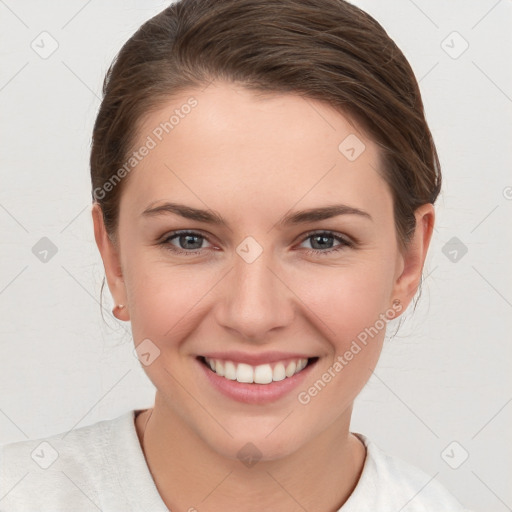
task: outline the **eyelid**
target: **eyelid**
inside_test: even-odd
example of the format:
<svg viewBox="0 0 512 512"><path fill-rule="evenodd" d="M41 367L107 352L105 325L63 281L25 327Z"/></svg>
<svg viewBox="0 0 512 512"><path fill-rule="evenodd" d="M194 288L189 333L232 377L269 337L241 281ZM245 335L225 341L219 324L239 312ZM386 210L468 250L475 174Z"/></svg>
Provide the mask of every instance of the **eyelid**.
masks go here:
<svg viewBox="0 0 512 512"><path fill-rule="evenodd" d="M169 231L165 233L160 237L158 238L157 242L163 242L169 239L178 235L185 235L189 234L194 235L199 235L208 241L212 238L215 238L211 234L195 228L189 229L183 228L185 229L178 229Z"/></svg>
<svg viewBox="0 0 512 512"><path fill-rule="evenodd" d="M175 240L181 236L189 235L201 237L204 241L208 242L211 246L215 247L216 245L211 239L214 235L207 234L201 230L197 229L179 229L177 230L169 231L157 240L157 245L171 245L171 239ZM206 249L210 249L212 247L207 247L199 249L195 249L185 250L173 245L173 249L168 249L177 252L189 253L191 254L200 252Z"/></svg>
<svg viewBox="0 0 512 512"><path fill-rule="evenodd" d="M343 233L340 233L336 231L327 229L315 229L302 234L299 239L300 243L312 236L325 234L334 237L338 237L348 244L358 245L359 241L354 237L349 236ZM178 235L187 235L185 234L199 235L205 239L210 243L212 243L210 239L213 235L205 232L199 229L180 229L167 232L158 239L157 243L165 242L165 241Z"/></svg>
<svg viewBox="0 0 512 512"><path fill-rule="evenodd" d="M346 245L352 246L359 245L359 241L354 237L349 236L345 234L334 230L324 229L317 229L315 230L309 231L302 235L301 236L301 240L303 241L312 236L325 234L325 235L341 239Z"/></svg>
<svg viewBox="0 0 512 512"><path fill-rule="evenodd" d="M359 242L355 238L336 231L325 229L315 229L302 234L298 244L303 243L311 237L324 235L336 240L340 243L334 247L323 250L321 249L314 249L302 248L300 252L317 257L326 257L334 255L341 251L359 247ZM205 234L201 229L178 229L166 233L157 243L159 245L163 247L167 250L177 255L191 256L198 255L203 255L206 248L194 249L188 250L177 247L171 244L171 239L179 238L180 235L186 235L197 236L211 244L210 234Z"/></svg>

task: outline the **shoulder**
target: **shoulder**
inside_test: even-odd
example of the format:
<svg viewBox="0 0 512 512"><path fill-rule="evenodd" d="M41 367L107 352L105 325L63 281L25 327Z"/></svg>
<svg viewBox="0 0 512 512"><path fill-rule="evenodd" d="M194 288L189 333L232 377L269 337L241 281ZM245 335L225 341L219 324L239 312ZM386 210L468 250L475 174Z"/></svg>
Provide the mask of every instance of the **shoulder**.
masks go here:
<svg viewBox="0 0 512 512"><path fill-rule="evenodd" d="M397 457L386 454L374 443L362 434L355 434L362 440L366 447L367 455L362 473L354 491L339 512L350 512L366 508L383 511L400 510L404 512L471 512L466 509L436 479L437 475L429 475L418 468Z"/></svg>
<svg viewBox="0 0 512 512"><path fill-rule="evenodd" d="M97 509L103 499L102 494L105 488L118 478L113 449L113 439L126 434L133 425L134 413L133 409L114 419L100 421L94 424L42 438L20 441L0 446L0 496L3 496L0 506L0 510L18 511L31 510L54 510L61 505L64 509L71 506L77 511Z"/></svg>

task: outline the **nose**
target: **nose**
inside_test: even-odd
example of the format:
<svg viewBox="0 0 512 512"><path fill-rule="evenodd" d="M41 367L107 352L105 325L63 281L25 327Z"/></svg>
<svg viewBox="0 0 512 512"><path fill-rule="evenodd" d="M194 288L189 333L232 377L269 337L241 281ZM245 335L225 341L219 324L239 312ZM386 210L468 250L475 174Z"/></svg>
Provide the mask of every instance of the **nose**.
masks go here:
<svg viewBox="0 0 512 512"><path fill-rule="evenodd" d="M294 297L289 285L279 271L275 271L270 252L264 250L256 260L249 262L236 253L234 257L234 266L225 278L218 291L216 310L216 321L224 328L231 331L234 337L257 343L267 343L272 336L279 333L293 322L295 308L294 303Z"/></svg>

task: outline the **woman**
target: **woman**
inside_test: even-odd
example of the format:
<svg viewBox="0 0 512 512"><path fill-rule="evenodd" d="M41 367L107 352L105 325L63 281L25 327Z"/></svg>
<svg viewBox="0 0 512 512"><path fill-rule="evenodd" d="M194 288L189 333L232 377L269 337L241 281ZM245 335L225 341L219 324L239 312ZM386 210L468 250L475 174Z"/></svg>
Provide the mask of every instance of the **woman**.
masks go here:
<svg viewBox="0 0 512 512"><path fill-rule="evenodd" d="M154 406L44 440L16 442L3 448L3 484L6 510L283 511L455 511L464 509L440 484L419 470L383 452L365 436L349 431L353 403L378 362L388 322L406 310L417 292L434 224L434 204L441 188L440 167L414 75L404 56L376 20L343 0L180 0L144 24L123 47L104 79L104 96L94 128L91 156L94 232L119 320L130 321L138 357L157 390Z"/></svg>

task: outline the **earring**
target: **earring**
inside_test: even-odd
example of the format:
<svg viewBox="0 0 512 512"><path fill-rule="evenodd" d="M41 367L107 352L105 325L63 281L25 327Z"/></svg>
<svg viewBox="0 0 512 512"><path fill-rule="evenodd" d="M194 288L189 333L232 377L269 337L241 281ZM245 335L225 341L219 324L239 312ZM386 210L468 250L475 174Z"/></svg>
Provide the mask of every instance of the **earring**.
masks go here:
<svg viewBox="0 0 512 512"><path fill-rule="evenodd" d="M400 299L396 299L393 301L393 305L397 306L401 304L401 303Z"/></svg>
<svg viewBox="0 0 512 512"><path fill-rule="evenodd" d="M118 309L120 310L126 307L124 306L126 305L120 304L118 305L116 305L112 310L112 312L113 316L119 319L119 318L116 313L116 312Z"/></svg>

